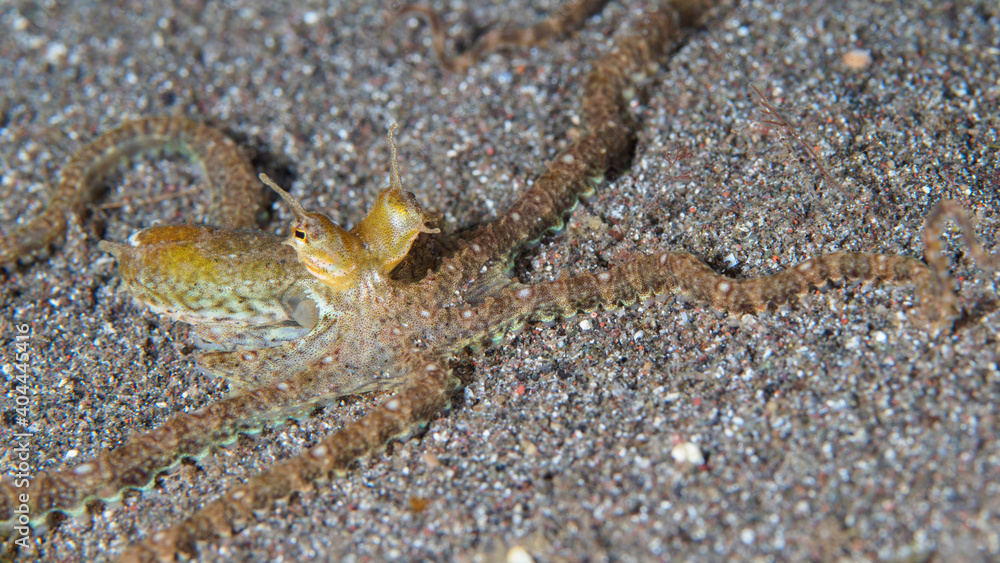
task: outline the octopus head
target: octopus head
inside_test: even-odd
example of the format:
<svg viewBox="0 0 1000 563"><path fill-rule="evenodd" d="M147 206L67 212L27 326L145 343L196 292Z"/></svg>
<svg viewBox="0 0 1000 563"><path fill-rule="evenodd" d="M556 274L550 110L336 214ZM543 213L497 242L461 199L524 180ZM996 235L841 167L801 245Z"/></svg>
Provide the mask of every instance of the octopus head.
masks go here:
<svg viewBox="0 0 1000 563"><path fill-rule="evenodd" d="M291 227L291 234L284 244L292 247L296 252L299 260L312 275L329 286L338 289L346 289L356 284L359 275L366 269L371 267L370 255L359 237L347 231L322 214L305 211L299 202L264 174L260 174L260 179L279 194L292 210L296 218Z"/></svg>
<svg viewBox="0 0 1000 563"><path fill-rule="evenodd" d="M439 233L438 229L425 226L428 219L412 193L403 190L400 177L395 144L392 135L397 127L395 123L390 126L387 137L391 150L390 185L381 192L367 215L351 232L359 237L377 262L377 267L387 274L407 255L416 237L422 233Z"/></svg>

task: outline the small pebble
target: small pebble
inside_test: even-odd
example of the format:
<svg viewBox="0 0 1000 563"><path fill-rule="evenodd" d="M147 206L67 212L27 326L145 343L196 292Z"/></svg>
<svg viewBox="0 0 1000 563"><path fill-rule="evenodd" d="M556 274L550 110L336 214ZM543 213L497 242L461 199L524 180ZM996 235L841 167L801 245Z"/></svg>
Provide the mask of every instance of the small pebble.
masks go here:
<svg viewBox="0 0 1000 563"><path fill-rule="evenodd" d="M843 55L842 60L845 65L853 70L863 70L870 66L873 61L870 51L863 49L853 49Z"/></svg>
<svg viewBox="0 0 1000 563"><path fill-rule="evenodd" d="M686 463L698 466L702 465L706 462L700 449L694 444L690 442L683 442L674 446L670 452L674 460L679 463Z"/></svg>

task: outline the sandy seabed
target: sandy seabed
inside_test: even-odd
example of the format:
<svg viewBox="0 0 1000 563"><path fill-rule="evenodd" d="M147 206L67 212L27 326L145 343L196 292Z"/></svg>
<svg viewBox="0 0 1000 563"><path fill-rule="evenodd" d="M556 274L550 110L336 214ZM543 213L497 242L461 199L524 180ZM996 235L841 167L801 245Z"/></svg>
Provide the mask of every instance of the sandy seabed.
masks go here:
<svg viewBox="0 0 1000 563"><path fill-rule="evenodd" d="M997 274L974 269L966 259L954 267L965 316L935 337L913 309L913 287L853 286L807 295L795 305L752 317L722 314L685 298L533 326L481 357L460 405L431 424L427 433L360 462L353 471L280 507L237 535L201 550L202 561L502 560L519 547L540 561L862 559L977 561L1000 558L1000 481ZM640 252L688 250L738 277L766 274L820 253L844 249L920 256L922 217L942 197L958 198L971 210L988 251L998 242L1000 13L995 2L795 3L740 2L690 37L634 105L641 124L635 163L576 210L564 234L546 238L517 262L517 276L528 283L603 267ZM389 5L142 3L104 4L7 2L0 9L0 217L3 233L41 209L62 165L82 144L133 117L160 114L188 115L222 127L255 153L257 168L282 174L306 207L326 211L340 224L355 224L387 180L386 128L396 121L404 185L453 230L486 222L507 207L572 137L582 78L615 32L636 20L641 7L612 3L574 35L539 49L490 56L463 76L444 74L430 54L427 30L414 19L383 30ZM77 464L180 411L190 411L226 395L227 385L197 372L187 329L134 306L121 292L113 260L96 249L98 239L120 240L148 225L200 219L204 203L193 168L178 162L146 158L129 167L47 259L2 275L2 354L14 350L14 323L32 327L33 461L37 470ZM161 476L152 489L34 536L23 560L98 561L193 511L225 490L369 410L384 394L338 401L306 420L263 432ZM435 3L461 38L498 21L531 24L557 9L558 2L461 5ZM795 138L762 109L752 82L795 128ZM706 461L699 466L674 460L676 446L691 443ZM832 187L800 145L812 146L840 187ZM290 213L274 204L268 230L282 233ZM12 428L7 426L1 456L9 462ZM150 206L141 203L172 190L180 195ZM965 255L952 236L949 257ZM1 410L14 408L10 384Z"/></svg>

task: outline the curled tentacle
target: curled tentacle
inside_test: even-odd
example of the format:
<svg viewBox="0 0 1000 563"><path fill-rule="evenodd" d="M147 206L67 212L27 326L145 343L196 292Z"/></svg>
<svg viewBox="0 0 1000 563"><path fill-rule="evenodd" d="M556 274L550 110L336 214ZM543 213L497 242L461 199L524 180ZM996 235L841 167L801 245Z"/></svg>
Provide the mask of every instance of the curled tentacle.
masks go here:
<svg viewBox="0 0 1000 563"><path fill-rule="evenodd" d="M492 275L507 269L510 261L525 244L540 237L548 230L562 225L564 215L575 206L579 198L592 192L596 183L613 168L625 164L634 143L635 123L629 113L625 90L634 83L635 77L663 58L681 36L677 14L667 6L646 14L635 31L617 42L611 52L598 59L586 79L582 105L587 128L582 136L567 149L555 157L530 189L523 193L511 207L494 222L483 226L459 251L444 261L440 270L440 295L444 298L458 290L475 294L480 283L493 284Z"/></svg>
<svg viewBox="0 0 1000 563"><path fill-rule="evenodd" d="M999 257L985 252L975 235L972 223L964 209L954 200L944 200L935 204L927 218L924 237L926 263L911 257L884 254L836 252L806 260L775 274L747 279L735 279L717 273L695 255L683 252L665 252L637 258L598 273L588 273L530 286L514 285L477 307L450 307L439 321L466 345L477 345L484 334L492 341L530 321L548 321L602 308L610 310L667 293L685 293L720 310L738 313L752 313L775 308L814 288L846 280L860 280L915 284L921 310L928 321L935 326L955 316L956 300L948 270L949 265L941 252L942 223L949 218L958 222L970 253L983 269L996 269ZM424 336L433 342L433 333Z"/></svg>
<svg viewBox="0 0 1000 563"><path fill-rule="evenodd" d="M68 214L78 214L95 189L108 174L136 155L159 150L189 158L198 165L209 185L210 204L206 222L217 225L225 223L237 228L254 226L263 201L262 191L257 187L251 167L234 142L219 130L185 118L163 116L145 118L129 122L103 135L75 154L62 170L60 179L50 200L42 213L6 236L0 244L0 266L11 263L49 245L65 231Z"/></svg>
<svg viewBox="0 0 1000 563"><path fill-rule="evenodd" d="M502 49L516 47L530 47L543 44L551 38L560 36L580 27L587 18L601 10L608 0L578 0L567 4L558 11L543 21L529 28L504 28L491 30L477 40L471 47L461 54L449 56L446 49L447 33L438 13L426 6L406 5L393 15L386 27L390 27L397 20L404 15L417 14L426 18L431 26L432 44L441 66L449 72L462 74L487 54Z"/></svg>

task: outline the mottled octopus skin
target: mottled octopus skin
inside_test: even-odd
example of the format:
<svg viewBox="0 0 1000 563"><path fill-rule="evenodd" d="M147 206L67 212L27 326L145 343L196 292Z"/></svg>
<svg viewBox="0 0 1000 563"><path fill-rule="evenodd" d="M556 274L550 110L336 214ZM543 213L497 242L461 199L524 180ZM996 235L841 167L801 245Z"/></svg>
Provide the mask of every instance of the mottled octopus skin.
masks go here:
<svg viewBox="0 0 1000 563"><path fill-rule="evenodd" d="M914 283L930 325L950 319L957 307L939 240L945 219L959 222L971 255L983 266L996 266L976 240L970 218L956 202L943 200L932 209L925 226L925 262L905 256L841 252L815 257L772 276L737 280L717 274L693 254L666 251L636 258L604 270L527 286L503 275L524 245L562 224L566 214L611 168L627 162L637 129L624 96L636 77L661 61L680 38L680 24L690 24L713 3L690 1L649 11L632 33L618 40L611 52L597 60L587 78L581 103L585 124L581 134L498 220L480 227L433 271L417 281L398 281L389 274L420 234L434 231L412 196L402 190L393 150L391 181L363 222L348 232L320 214L305 211L296 200L265 178L297 216L286 239L243 228L255 213L244 211L225 228L194 226L157 227L138 232L126 243L100 243L118 259L123 289L148 307L190 324L212 350L199 353L198 364L208 372L228 378L238 390L234 395L192 413L177 413L159 428L81 465L36 477L31 484L31 512L36 522L52 511L78 512L89 499L115 499L125 487L146 487L156 474L183 456L198 456L211 446L336 396L390 388L396 391L370 414L209 502L181 522L149 536L123 554L124 561L171 560L196 553L197 544L237 532L277 501L344 471L351 462L424 424L447 405L460 380L449 368L448 359L489 344L527 322L619 307L659 294L684 292L721 310L751 313L780 305L817 286L844 278ZM174 136L197 148L210 138L209 152L197 157L210 176L220 173L245 185L247 164L232 162L239 154L221 133L184 118L149 118L126 125L98 139L69 162L62 183L79 192L131 148L174 147ZM579 24L600 2L577 1L561 11L542 39ZM23 246L5 245L0 255L7 263L52 240L55 235L28 235ZM0 521L11 522L19 491L6 481L0 482ZM50 229L72 205L59 203L33 224ZM487 35L477 53L515 42L507 35ZM460 70L475 61L458 60L444 66ZM217 196L216 212L231 206L225 196Z"/></svg>
<svg viewBox="0 0 1000 563"><path fill-rule="evenodd" d="M334 358L358 368L330 378L317 397L333 397L394 387L404 375L392 366L395 357L408 348L404 332L385 315L396 308L406 287L390 279L388 273L406 254L414 239L422 232L437 232L425 226L426 218L412 195L402 190L390 132L392 151L391 184L380 193L368 215L350 233L322 214L306 212L296 200L265 176L261 176L289 205L297 217L286 240L262 232L191 226L153 227L133 234L126 245L101 241L100 249L113 253L118 260L125 290L155 311L194 325L207 344L237 348L233 351L201 353L198 361L205 369L241 385L256 386L279 381L305 369L329 370Z"/></svg>

